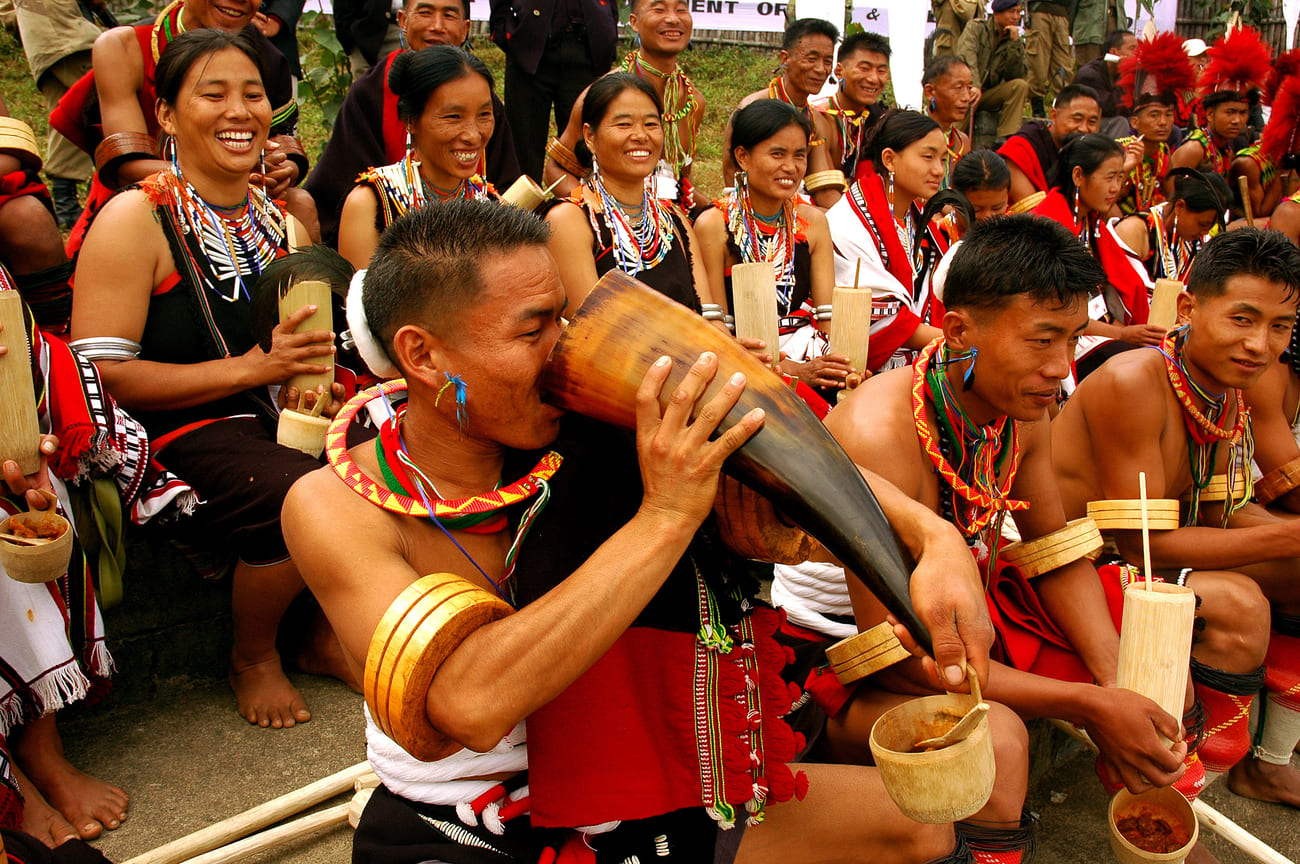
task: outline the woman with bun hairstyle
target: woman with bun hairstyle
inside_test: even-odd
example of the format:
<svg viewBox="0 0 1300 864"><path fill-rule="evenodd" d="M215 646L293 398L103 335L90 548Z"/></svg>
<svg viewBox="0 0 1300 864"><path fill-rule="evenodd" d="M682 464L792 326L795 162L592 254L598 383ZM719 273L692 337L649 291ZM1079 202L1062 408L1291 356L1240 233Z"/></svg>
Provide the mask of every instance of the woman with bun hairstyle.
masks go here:
<svg viewBox="0 0 1300 864"><path fill-rule="evenodd" d="M1076 351L1076 372L1079 381L1113 354L1134 347L1160 344L1167 331L1147 323L1151 282L1145 268L1122 245L1107 218L1123 190L1129 172L1124 148L1115 140L1094 132L1069 139L1061 153L1055 185L1030 212L1060 222L1086 244L1105 272L1108 280L1089 304L1090 321Z"/></svg>
<svg viewBox="0 0 1300 864"><path fill-rule="evenodd" d="M1163 278L1185 282L1192 260L1215 226L1221 226L1231 197L1227 184L1220 175L1200 172L1194 169L1180 168L1172 170L1173 192L1169 201L1153 205L1149 210L1126 217L1115 225L1115 233L1145 266L1152 280Z"/></svg>
<svg viewBox="0 0 1300 864"><path fill-rule="evenodd" d="M366 268L378 243L379 235L395 219L430 202L455 198L496 198L495 190L482 177L486 147L496 125L492 105L493 78L483 61L472 54L454 46L432 46L416 51L404 52L395 59L389 72L389 87L397 96L398 116L408 129L410 147L403 160L364 172L342 207L339 231L339 251L356 269Z"/></svg>
<svg viewBox="0 0 1300 864"><path fill-rule="evenodd" d="M947 142L941 127L932 118L914 111L897 110L886 113L864 145L863 155L875 168L850 185L844 197L826 213L834 243L836 285L872 287L874 294L868 365L872 373L909 364L924 346L938 336L943 309L932 293L933 266L947 250L946 240L922 214L925 203L939 192L944 177Z"/></svg>
<svg viewBox="0 0 1300 864"><path fill-rule="evenodd" d="M841 389L852 368L848 357L826 354L828 342L813 325L816 308L831 305L834 283L834 261L830 233L824 213L812 205L800 203L796 197L807 168L813 123L794 107L778 100L762 99L749 104L733 115L731 144L738 169L734 188L698 217L695 227L712 297L725 297L728 309L733 307L731 272L735 264L762 262L771 263L776 276L776 302L780 328L781 350L788 355L779 364L782 371L813 387ZM770 353L778 346L764 346Z"/></svg>
<svg viewBox="0 0 1300 864"><path fill-rule="evenodd" d="M580 305L602 274L617 268L696 311L705 311L722 326L722 309L714 305L703 264L693 250L698 249L691 225L671 202L655 198L653 181L663 144L662 106L655 90L647 81L629 73L616 72L602 77L590 86L582 102L582 141L574 152L587 173L570 197L554 205L545 215L552 231L549 247L559 266L560 276L572 311Z"/></svg>

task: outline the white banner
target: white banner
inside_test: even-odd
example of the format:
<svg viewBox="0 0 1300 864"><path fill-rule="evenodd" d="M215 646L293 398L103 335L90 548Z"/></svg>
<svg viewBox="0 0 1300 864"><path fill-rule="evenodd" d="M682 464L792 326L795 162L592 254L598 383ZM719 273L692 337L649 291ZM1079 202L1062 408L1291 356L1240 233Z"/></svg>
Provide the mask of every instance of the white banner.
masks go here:
<svg viewBox="0 0 1300 864"><path fill-rule="evenodd" d="M890 68L896 103L900 107L920 108L922 100L921 79L923 75L925 40L934 27L933 23L927 23L929 5L915 0L877 0L873 3L854 4L851 20L863 26L865 30L889 37L892 50Z"/></svg>
<svg viewBox="0 0 1300 864"><path fill-rule="evenodd" d="M748 31L765 32L783 32L786 26L787 1L783 0L690 0L694 30ZM840 18L831 20L836 21L841 20L843 6L840 2ZM804 3L800 2L798 10L802 12Z"/></svg>
<svg viewBox="0 0 1300 864"><path fill-rule="evenodd" d="M1300 0L1283 0L1283 12L1287 30L1286 29L1287 36L1284 44L1288 48L1293 45L1298 18L1300 18Z"/></svg>

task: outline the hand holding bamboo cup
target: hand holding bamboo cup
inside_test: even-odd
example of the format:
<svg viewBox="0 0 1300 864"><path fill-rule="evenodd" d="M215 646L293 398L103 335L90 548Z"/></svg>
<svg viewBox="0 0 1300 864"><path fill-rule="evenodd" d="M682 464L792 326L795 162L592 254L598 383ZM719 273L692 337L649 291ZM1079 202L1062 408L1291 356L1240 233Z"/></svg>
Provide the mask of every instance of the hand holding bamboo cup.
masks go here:
<svg viewBox="0 0 1300 864"><path fill-rule="evenodd" d="M279 300L279 314L281 322L304 306L315 305L317 310L299 325L294 332L306 332L316 330L333 331L332 306L332 290L325 281L308 280L303 281L291 281L283 290ZM321 373L294 375L284 386L296 388L301 394L323 386L328 392L334 381L333 356L307 358L304 362L322 367Z"/></svg>
<svg viewBox="0 0 1300 864"><path fill-rule="evenodd" d="M775 273L770 262L760 262L737 264L732 267L732 289L737 339L749 338L763 340L772 360L773 369L779 364L779 330L777 314Z"/></svg>
<svg viewBox="0 0 1300 864"><path fill-rule="evenodd" d="M41 438L30 359L30 347L27 340L22 298L17 290L0 290L0 345L7 349L0 356L0 463L11 460L16 462L22 475L27 476L38 472L41 464L40 444Z"/></svg>

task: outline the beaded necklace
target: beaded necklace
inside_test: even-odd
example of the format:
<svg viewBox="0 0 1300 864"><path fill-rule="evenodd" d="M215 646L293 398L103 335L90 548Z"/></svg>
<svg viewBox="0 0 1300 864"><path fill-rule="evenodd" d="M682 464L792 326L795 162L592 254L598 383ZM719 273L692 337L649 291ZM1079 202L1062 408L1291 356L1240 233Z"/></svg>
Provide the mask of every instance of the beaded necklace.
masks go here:
<svg viewBox="0 0 1300 864"><path fill-rule="evenodd" d="M860 149L865 121L869 111L855 111L841 106L839 99L843 89L838 89L829 97L826 107L819 110L835 119L841 152L841 165L853 164Z"/></svg>
<svg viewBox="0 0 1300 864"><path fill-rule="evenodd" d="M1017 423L1004 416L988 426L977 426L965 413L952 391L944 368L964 357L949 357L941 336L923 349L914 364L912 390L913 419L919 440L940 480L940 506L944 517L957 527L971 546L983 541L989 550L989 561L996 561L1003 520L1008 512L1028 509L1030 503L1008 498L1022 457ZM925 411L927 402L933 408L939 427L938 437L931 429ZM999 486L998 475L1004 467L1008 467L1006 479ZM932 363L932 359L943 345L943 360Z"/></svg>
<svg viewBox="0 0 1300 864"><path fill-rule="evenodd" d="M410 458L400 435L401 408L394 410L388 397L406 391L405 380L393 380L360 392L345 404L327 431L325 452L330 466L347 487L375 505L399 515L430 519L448 538L503 599L514 605L512 578L520 547L537 516L549 501L549 481L562 464L562 457L554 451L548 452L527 475L514 483L487 493L451 500L440 500L434 485ZM499 581L493 580L451 534L450 530L465 530L471 533L494 533L506 528L503 509L533 497L538 496L522 516L505 559L504 573ZM381 486L365 474L352 458L347 445L347 433L354 418L371 400L381 399L390 416L382 425L376 451L385 482Z"/></svg>
<svg viewBox="0 0 1300 864"><path fill-rule="evenodd" d="M812 110L806 99L803 105L797 105L789 94L784 82L783 76L777 76L770 81L768 87L769 98L776 99L799 109L805 117L811 119L812 115Z"/></svg>
<svg viewBox="0 0 1300 864"><path fill-rule="evenodd" d="M1227 443L1229 449L1225 473L1231 481L1239 477L1244 480L1244 494L1239 498L1233 493L1225 504L1221 525L1226 528L1230 515L1248 502L1252 493L1253 433L1241 390L1235 389L1220 395L1209 393L1187 374L1182 357L1189 326L1183 325L1170 333L1158 349L1164 358L1168 380L1180 403L1187 433L1189 466L1192 477L1191 497L1186 526L1196 525L1199 518L1200 496L1212 479L1219 443ZM1229 408L1229 396L1235 423L1230 429L1224 424ZM1193 395L1209 404L1209 410L1204 413L1197 407Z"/></svg>
<svg viewBox="0 0 1300 864"><path fill-rule="evenodd" d="M1130 175L1135 212L1146 211L1164 199L1160 185L1170 169L1171 154L1168 145L1161 141L1154 156L1145 154L1139 164ZM1131 137L1119 140L1120 145L1126 145L1135 139Z"/></svg>
<svg viewBox="0 0 1300 864"><path fill-rule="evenodd" d="M174 163L158 174L158 185L165 193L164 204L172 209L183 232L196 239L203 256L193 256L186 244L186 251L209 277L204 280L212 291L228 303L251 298L244 280L244 274L255 276L281 254L287 233L286 218L260 188L249 186L244 204L224 212L205 201L183 176Z"/></svg>
<svg viewBox="0 0 1300 864"><path fill-rule="evenodd" d="M1201 144L1204 152L1203 161L1208 161L1211 166L1211 171L1226 177L1231 166L1233 153L1225 147L1221 148L1215 141L1213 134L1203 129L1196 129L1188 135L1188 139Z"/></svg>
<svg viewBox="0 0 1300 864"><path fill-rule="evenodd" d="M738 195L734 191L719 202L743 263L766 262L771 263L775 272L778 302L782 314L788 314L795 283L795 252L799 223L793 202L786 199L774 220L770 222L754 212L748 193Z"/></svg>
<svg viewBox="0 0 1300 864"><path fill-rule="evenodd" d="M960 134L954 123L945 134L945 167L942 188L946 189L950 187L952 171L955 163L962 158Z"/></svg>
<svg viewBox="0 0 1300 864"><path fill-rule="evenodd" d="M633 51L623 59L622 69L643 78L650 76L664 81L663 100L663 116L664 134L662 159L673 167L675 176L680 177L686 165L692 161L696 147L696 130L691 119L698 105L697 93L693 84L681 68L675 66L673 73L665 73L648 63L642 62L638 51Z"/></svg>
<svg viewBox="0 0 1300 864"><path fill-rule="evenodd" d="M594 208L587 208L595 237L600 238L598 219L603 220L611 235L615 258L618 268L633 277L643 270L652 270L664 260L672 248L675 230L669 208L647 190L643 191L642 212L641 218L633 223L625 209L606 188L598 172L594 172L583 184L595 195L600 205L599 215Z"/></svg>

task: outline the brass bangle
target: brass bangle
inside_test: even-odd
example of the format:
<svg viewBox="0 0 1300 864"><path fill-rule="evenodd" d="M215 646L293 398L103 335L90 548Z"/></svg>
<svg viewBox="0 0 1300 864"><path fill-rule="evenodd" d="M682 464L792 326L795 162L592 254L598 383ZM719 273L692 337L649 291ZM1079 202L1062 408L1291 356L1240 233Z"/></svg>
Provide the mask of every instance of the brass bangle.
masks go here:
<svg viewBox="0 0 1300 864"><path fill-rule="evenodd" d="M0 116L0 152L17 158L24 168L30 171L39 171L43 165L36 139L30 126L24 122L15 118Z"/></svg>
<svg viewBox="0 0 1300 864"><path fill-rule="evenodd" d="M1026 578L1031 579L1083 558L1094 559L1104 547L1104 541L1095 521L1088 516L1068 522L1063 528L1033 540L1011 544L1000 551L998 563L1017 567Z"/></svg>
<svg viewBox="0 0 1300 864"><path fill-rule="evenodd" d="M546 147L546 155L554 161L562 170L576 178L581 178L586 173L579 163L575 153L557 137L552 137Z"/></svg>
<svg viewBox="0 0 1300 864"><path fill-rule="evenodd" d="M117 173L123 164L132 161L157 158L157 145L153 138L146 133L134 132L120 132L108 136L96 147L94 155L94 164L101 177L101 181L111 188L118 188Z"/></svg>
<svg viewBox="0 0 1300 864"><path fill-rule="evenodd" d="M1300 486L1300 456L1297 456L1262 477L1254 486L1255 497L1258 503L1266 506L1284 495Z"/></svg>
<svg viewBox="0 0 1300 864"><path fill-rule="evenodd" d="M427 691L440 665L475 629L511 613L509 605L455 574L440 573L425 576L406 588L391 604L374 631L366 657L364 687L366 702L372 717L381 730L420 761L436 761L461 749L461 745L432 725L426 709Z"/></svg>
<svg viewBox="0 0 1300 864"><path fill-rule="evenodd" d="M833 169L814 173L805 177L804 184L807 191L811 193L827 188L832 188L842 192L847 188L846 178L842 171Z"/></svg>
<svg viewBox="0 0 1300 864"><path fill-rule="evenodd" d="M1135 499L1094 500L1087 503L1087 515L1093 518L1099 530L1141 530L1142 526L1140 500ZM1179 502L1175 499L1147 499L1148 525L1150 530L1172 530L1179 527Z"/></svg>

